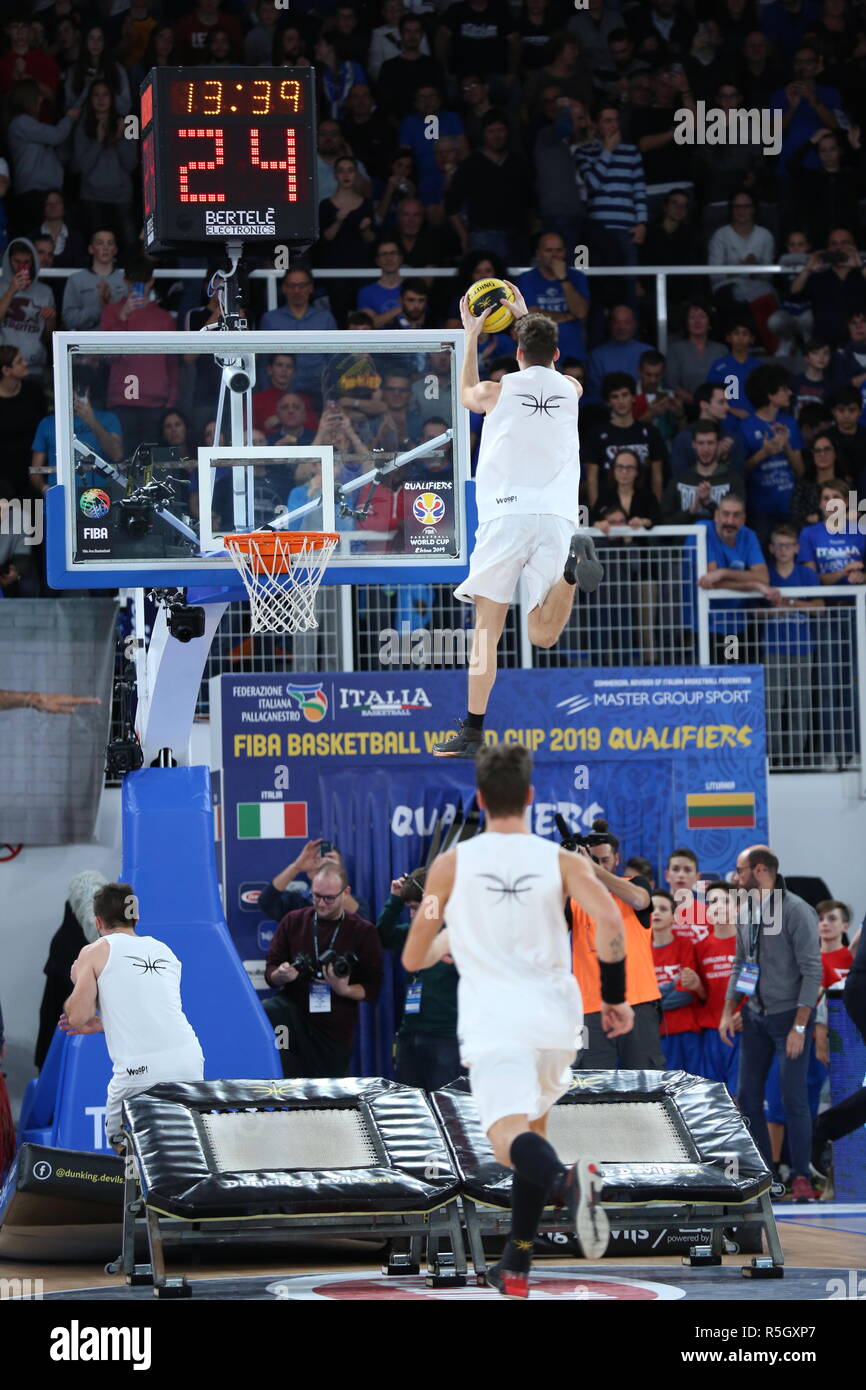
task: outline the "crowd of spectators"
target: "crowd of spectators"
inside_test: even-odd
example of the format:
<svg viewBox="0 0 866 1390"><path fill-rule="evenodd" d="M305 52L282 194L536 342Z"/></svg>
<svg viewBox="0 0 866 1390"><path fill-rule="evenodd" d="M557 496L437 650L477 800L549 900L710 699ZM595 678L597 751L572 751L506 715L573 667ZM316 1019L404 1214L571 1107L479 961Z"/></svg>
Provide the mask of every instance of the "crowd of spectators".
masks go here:
<svg viewBox="0 0 866 1390"><path fill-rule="evenodd" d="M856 495L866 483L866 282L857 240L864 171L860 126L866 23L863 5L840 0L716 0L568 4L565 0L463 0L447 6L415 0L353 5L303 0L285 12L270 0L131 0L34 2L6 15L1 65L0 233L4 254L0 293L0 416L10 448L0 474L3 495L24 498L50 484L51 342L55 329L170 331L214 322L216 299L197 306L180 284L156 281L143 255L136 115L140 82L154 64L314 65L317 79L320 240L280 283L281 308L267 311L254 281L245 294L250 325L295 333L340 328L459 327L458 296L476 278L528 266L517 281L528 303L559 322L560 368L586 381L581 427L585 500L594 521L646 531L658 523L710 522L730 491L746 503L743 547L754 532L768 570L762 593L777 604L772 532L782 524L804 533L792 560L825 583L863 583L866 540L856 528ZM346 454L419 441L422 419L394 408L419 372L408 359L409 382L386 382L334 418L314 358L299 352L289 373L284 359L260 372L256 422L264 439L308 442L339 431ZM78 423L114 458L166 428L165 412L214 393L182 392L174 362L149 357L146 388L134 405L120 399L124 358L87 393ZM679 143L674 124L699 101L725 113L762 108L781 120L781 145ZM588 278L580 267L705 264L717 274L668 278L672 341L660 354L653 283L630 277ZM484 340L480 370L494 378L517 368L511 333ZM0 579L5 596L39 591L11 556ZM212 403L183 423L190 453L212 427ZM784 276L733 274L730 268L782 259ZM423 268L456 265L457 279L423 277ZM44 279L52 266L75 270L68 279ZM348 272L370 266L380 273L361 281ZM209 383L208 366L197 363L196 386ZM827 534L827 502L835 504L836 526ZM483 421L473 418L474 452ZM325 268L347 275L316 279Z"/></svg>

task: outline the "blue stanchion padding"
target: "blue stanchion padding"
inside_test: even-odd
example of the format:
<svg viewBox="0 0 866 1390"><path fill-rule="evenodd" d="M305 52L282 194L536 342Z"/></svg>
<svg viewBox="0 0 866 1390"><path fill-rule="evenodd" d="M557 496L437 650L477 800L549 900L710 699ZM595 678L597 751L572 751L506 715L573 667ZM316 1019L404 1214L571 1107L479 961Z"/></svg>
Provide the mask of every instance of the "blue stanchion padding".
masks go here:
<svg viewBox="0 0 866 1390"><path fill-rule="evenodd" d="M112 1073L112 1066L103 1034L67 1036L50 1145L60 1149L84 1151L102 1151L108 1149L105 1133L106 1092Z"/></svg>
<svg viewBox="0 0 866 1390"><path fill-rule="evenodd" d="M205 767L144 769L125 776L122 793L123 865L120 879L131 883L139 904L141 933L157 937L173 950L183 964L181 988L184 1009L203 1047L206 1079L279 1078L282 1072L271 1026L239 958L226 926L217 884L209 769ZM67 1037L61 1033L53 1042L46 1063L49 1074L37 1089L39 1119L53 1111L51 1145L83 1151L105 1150L104 1113L111 1068L103 1034ZM36 1107L30 1118L35 1127Z"/></svg>
<svg viewBox="0 0 866 1390"><path fill-rule="evenodd" d="M19 1121L19 1142L51 1143L50 1138L38 1139L33 1137L34 1133L51 1131L60 1078L65 1062L65 1052L68 1036L58 1028L55 1033L38 1077L28 1083L22 1104Z"/></svg>
<svg viewBox="0 0 866 1390"><path fill-rule="evenodd" d="M183 963L182 992L184 1009L205 1051L205 1079L283 1076L271 1026L235 948L226 925L217 880L210 775L209 767L146 768L126 775L123 785L123 880L131 883L138 899L142 933L153 935L170 946Z"/></svg>
<svg viewBox="0 0 866 1390"><path fill-rule="evenodd" d="M831 993L827 997L830 1056L830 1082L832 1103L836 1105L866 1084L866 1048L855 1024L846 1010L844 1000L839 994ZM862 1126L833 1144L834 1198L836 1202L855 1203L866 1202L866 1126Z"/></svg>

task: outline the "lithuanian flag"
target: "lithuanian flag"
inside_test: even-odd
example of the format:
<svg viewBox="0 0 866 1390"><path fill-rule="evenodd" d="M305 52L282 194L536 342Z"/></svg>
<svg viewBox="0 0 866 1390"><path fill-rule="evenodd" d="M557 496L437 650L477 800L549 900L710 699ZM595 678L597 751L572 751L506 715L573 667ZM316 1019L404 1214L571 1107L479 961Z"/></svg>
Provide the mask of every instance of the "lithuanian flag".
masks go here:
<svg viewBox="0 0 866 1390"><path fill-rule="evenodd" d="M689 829L750 828L755 826L755 794L750 792L724 792L687 794L687 825Z"/></svg>
<svg viewBox="0 0 866 1390"><path fill-rule="evenodd" d="M308 802L298 802L237 803L237 835L239 839L308 838Z"/></svg>

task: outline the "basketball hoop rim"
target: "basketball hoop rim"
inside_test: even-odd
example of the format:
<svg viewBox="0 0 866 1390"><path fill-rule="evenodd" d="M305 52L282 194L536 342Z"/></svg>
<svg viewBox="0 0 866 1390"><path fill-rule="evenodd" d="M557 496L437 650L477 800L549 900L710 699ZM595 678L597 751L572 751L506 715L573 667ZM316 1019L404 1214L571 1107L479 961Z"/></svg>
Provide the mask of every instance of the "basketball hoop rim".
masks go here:
<svg viewBox="0 0 866 1390"><path fill-rule="evenodd" d="M312 552L322 552L321 561L323 566L340 539L338 533L321 531L286 531L269 530L226 534L224 540L225 547L233 557L250 557L259 562L268 562L269 571L273 574L290 572L298 556L308 555Z"/></svg>

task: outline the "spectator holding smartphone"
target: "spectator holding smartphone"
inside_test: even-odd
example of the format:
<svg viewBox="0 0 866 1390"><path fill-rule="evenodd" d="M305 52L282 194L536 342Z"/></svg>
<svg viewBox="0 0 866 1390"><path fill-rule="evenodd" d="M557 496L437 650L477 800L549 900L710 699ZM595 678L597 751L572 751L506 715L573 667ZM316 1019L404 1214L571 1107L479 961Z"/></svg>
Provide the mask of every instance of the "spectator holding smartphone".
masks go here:
<svg viewBox="0 0 866 1390"><path fill-rule="evenodd" d="M278 922L289 912L310 904L309 886L301 879L301 874L311 879L319 869L323 860L331 861L345 870L343 858L330 842L320 838L306 843L299 855L272 879L260 895L257 906L267 916ZM370 919L370 906L366 899L355 898L347 881L343 902L346 910Z"/></svg>
<svg viewBox="0 0 866 1390"><path fill-rule="evenodd" d="M42 379L48 360L48 342L58 320L53 295L47 285L38 283L40 269L39 260L32 242L20 236L11 242L3 257L3 272L0 278L0 343L17 348L27 364L31 378L35 381Z"/></svg>

